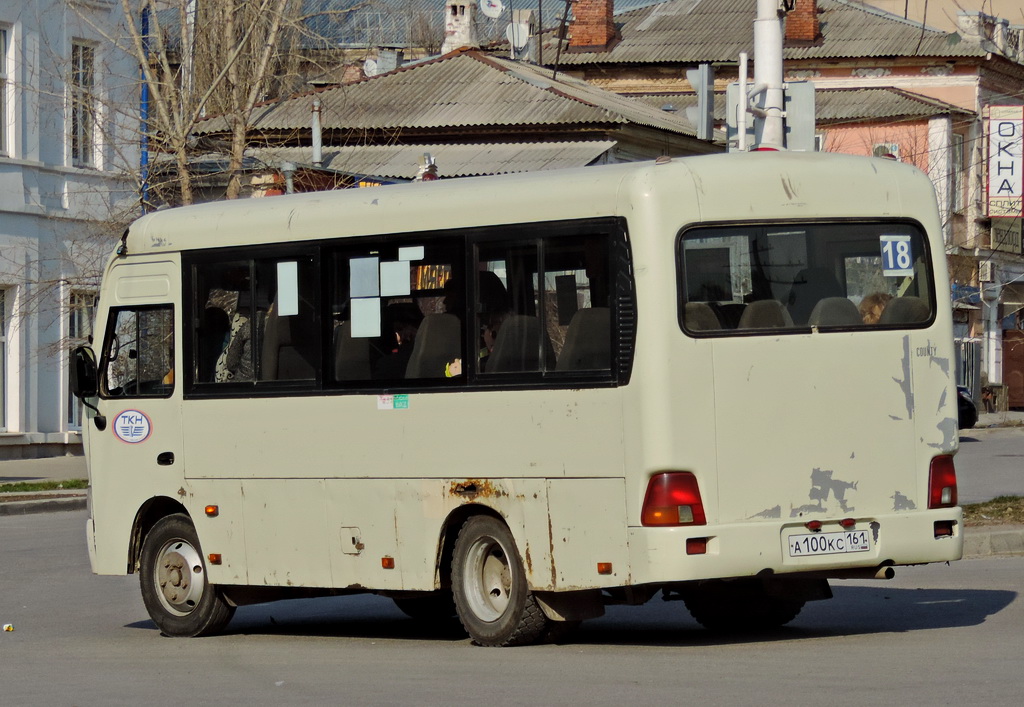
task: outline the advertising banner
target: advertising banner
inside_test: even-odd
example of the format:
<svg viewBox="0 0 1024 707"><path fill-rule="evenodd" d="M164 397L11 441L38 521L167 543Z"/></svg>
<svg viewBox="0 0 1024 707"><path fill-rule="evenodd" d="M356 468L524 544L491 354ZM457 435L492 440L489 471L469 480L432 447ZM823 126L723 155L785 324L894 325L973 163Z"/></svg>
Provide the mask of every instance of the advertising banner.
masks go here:
<svg viewBox="0 0 1024 707"><path fill-rule="evenodd" d="M989 118L987 201L988 215L992 218L1021 218L1024 213L1024 106L991 106Z"/></svg>

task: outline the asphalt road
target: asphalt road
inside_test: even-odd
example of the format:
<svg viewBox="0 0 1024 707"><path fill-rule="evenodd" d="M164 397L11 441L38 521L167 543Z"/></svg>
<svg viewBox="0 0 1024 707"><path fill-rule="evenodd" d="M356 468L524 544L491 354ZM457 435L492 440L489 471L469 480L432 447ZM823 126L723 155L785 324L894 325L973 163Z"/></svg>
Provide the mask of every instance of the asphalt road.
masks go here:
<svg viewBox="0 0 1024 707"><path fill-rule="evenodd" d="M986 501L1002 495L1024 496L1024 427L1012 427L961 431L960 449L955 458L960 504Z"/></svg>
<svg viewBox="0 0 1024 707"><path fill-rule="evenodd" d="M98 705L267 704L420 705L827 704L831 705L920 704L1019 705L1024 603L1018 595L1024 575L1024 556L901 569L893 582L835 582L835 600L810 604L789 627L765 636L717 637L696 626L680 604L655 600L641 607L612 607L606 617L585 623L572 643L507 649L473 647L457 628L431 628L406 618L387 600L371 596L297 601L240 608L226 635L203 639L162 638L145 615L134 577L99 577L90 575L84 542L85 512L0 517L0 623L13 623L14 632L0 632L0 703L7 705Z"/></svg>

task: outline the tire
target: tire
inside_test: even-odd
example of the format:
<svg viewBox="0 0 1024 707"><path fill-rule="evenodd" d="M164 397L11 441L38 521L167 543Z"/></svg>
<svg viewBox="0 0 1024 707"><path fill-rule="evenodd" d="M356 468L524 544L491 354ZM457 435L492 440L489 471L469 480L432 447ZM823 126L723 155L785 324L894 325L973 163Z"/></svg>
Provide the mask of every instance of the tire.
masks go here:
<svg viewBox="0 0 1024 707"><path fill-rule="evenodd" d="M452 587L454 599L460 621L471 638L480 646L509 646L530 644L542 638L548 630L550 623L528 588L522 563L512 535L504 523L490 516L475 516L465 522L455 542L452 565Z"/></svg>
<svg viewBox="0 0 1024 707"><path fill-rule="evenodd" d="M417 620L431 622L444 622L455 617L457 613L451 591L440 590L435 592L423 592L421 596L410 595L392 598L397 608L409 617Z"/></svg>
<svg viewBox="0 0 1024 707"><path fill-rule="evenodd" d="M205 562L195 529L190 519L185 514L175 514L163 518L156 522L145 538L140 561L140 587L144 603L151 618L163 634L174 637L190 637L210 635L220 632L232 618L235 608L225 602L219 590L207 582Z"/></svg>
<svg viewBox="0 0 1024 707"><path fill-rule="evenodd" d="M800 612L805 604L805 600L768 594L759 582L719 582L685 595L684 602L692 617L707 629L722 632L764 631L778 628L792 621Z"/></svg>

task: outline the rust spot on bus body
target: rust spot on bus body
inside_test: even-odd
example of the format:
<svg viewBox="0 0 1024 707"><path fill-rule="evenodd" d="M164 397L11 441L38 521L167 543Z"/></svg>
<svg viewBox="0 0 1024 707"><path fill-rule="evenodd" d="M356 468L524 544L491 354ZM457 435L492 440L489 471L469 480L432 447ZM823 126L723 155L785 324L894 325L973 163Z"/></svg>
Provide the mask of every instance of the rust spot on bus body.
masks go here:
<svg viewBox="0 0 1024 707"><path fill-rule="evenodd" d="M458 496L470 500L481 498L495 498L508 496L508 493L500 487L493 484L492 480L482 479L468 479L464 481L452 481L449 491L449 496Z"/></svg>

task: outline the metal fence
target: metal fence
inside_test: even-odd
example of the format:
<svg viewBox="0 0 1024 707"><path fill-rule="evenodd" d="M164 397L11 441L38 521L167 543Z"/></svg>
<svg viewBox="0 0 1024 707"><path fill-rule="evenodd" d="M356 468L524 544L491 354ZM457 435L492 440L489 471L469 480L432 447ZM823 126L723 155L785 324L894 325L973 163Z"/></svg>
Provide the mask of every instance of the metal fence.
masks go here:
<svg viewBox="0 0 1024 707"><path fill-rule="evenodd" d="M958 386L966 386L976 404L980 403L981 395L981 354L982 340L975 338L959 338L954 340L956 355L955 381Z"/></svg>

